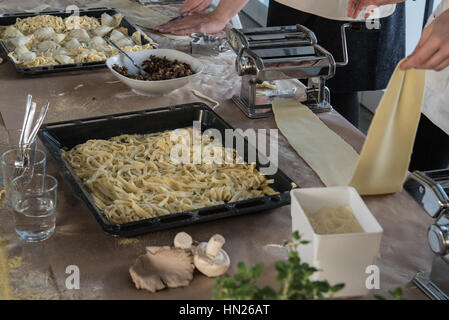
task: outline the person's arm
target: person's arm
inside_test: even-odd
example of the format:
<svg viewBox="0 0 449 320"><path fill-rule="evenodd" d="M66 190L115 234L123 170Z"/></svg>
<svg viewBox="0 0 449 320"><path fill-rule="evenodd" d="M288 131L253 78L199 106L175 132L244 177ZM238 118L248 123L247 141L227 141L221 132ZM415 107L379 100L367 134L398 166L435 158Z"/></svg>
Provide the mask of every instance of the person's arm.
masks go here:
<svg viewBox="0 0 449 320"><path fill-rule="evenodd" d="M207 8L210 4L211 4L212 0L186 0L183 5L178 11L180 14L187 13L191 14L200 12Z"/></svg>
<svg viewBox="0 0 449 320"><path fill-rule="evenodd" d="M221 0L219 4L215 10L208 13L199 13L190 15L184 18L175 20L167 23L160 26L156 27L157 32L166 33L177 35L186 35L194 32L215 33L223 30L226 25L246 4L249 0Z"/></svg>
<svg viewBox="0 0 449 320"><path fill-rule="evenodd" d="M394 4L406 1L404 0L349 0L348 8L347 9L347 13L348 17L355 19L357 18L360 12L366 9L370 6L381 6L390 4ZM366 12L365 14L365 18L369 18L369 17L371 13L370 12Z"/></svg>
<svg viewBox="0 0 449 320"><path fill-rule="evenodd" d="M446 10L429 25L424 29L420 40L414 52L401 64L400 68L403 70L414 68L421 69L432 69L436 71L442 70L449 66L449 10Z"/></svg>

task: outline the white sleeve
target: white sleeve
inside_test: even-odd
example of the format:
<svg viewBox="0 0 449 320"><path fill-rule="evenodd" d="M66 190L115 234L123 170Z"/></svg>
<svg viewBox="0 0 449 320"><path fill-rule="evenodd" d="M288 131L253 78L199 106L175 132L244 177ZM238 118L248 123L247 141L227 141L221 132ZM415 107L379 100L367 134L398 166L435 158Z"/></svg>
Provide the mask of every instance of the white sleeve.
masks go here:
<svg viewBox="0 0 449 320"><path fill-rule="evenodd" d="M428 70L426 76L426 86L422 113L437 126L449 135L449 66L447 68L439 72ZM443 0L429 19L428 24L430 24L434 19L447 10L449 10L449 0Z"/></svg>

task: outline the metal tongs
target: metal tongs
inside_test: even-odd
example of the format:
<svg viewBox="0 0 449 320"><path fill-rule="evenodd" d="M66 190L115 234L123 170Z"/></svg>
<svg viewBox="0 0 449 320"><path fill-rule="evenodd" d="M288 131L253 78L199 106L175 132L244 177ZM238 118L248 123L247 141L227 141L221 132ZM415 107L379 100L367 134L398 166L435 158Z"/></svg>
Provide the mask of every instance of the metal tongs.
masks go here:
<svg viewBox="0 0 449 320"><path fill-rule="evenodd" d="M36 121L34 121L37 105L36 103L32 101L32 95L28 93L26 108L23 122L22 126L22 130L19 139L19 157L15 162L15 166L19 168L23 168L27 166L29 162L29 156L27 152L27 147L34 141L47 113L50 102L48 101L42 108L38 117Z"/></svg>
<svg viewBox="0 0 449 320"><path fill-rule="evenodd" d="M109 43L130 60L134 66L138 69L141 75L145 75L147 74L145 70L138 64L122 49L113 41L108 37L105 37L106 41Z"/></svg>

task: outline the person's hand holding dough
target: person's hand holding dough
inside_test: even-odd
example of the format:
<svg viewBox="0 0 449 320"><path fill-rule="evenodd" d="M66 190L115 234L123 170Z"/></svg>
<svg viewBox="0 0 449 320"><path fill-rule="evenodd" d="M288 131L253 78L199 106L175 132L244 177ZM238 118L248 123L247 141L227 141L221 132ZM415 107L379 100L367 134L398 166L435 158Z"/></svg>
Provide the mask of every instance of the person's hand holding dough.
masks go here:
<svg viewBox="0 0 449 320"><path fill-rule="evenodd" d="M439 72L449 66L449 10L446 10L429 25L424 29L420 40L414 52L401 64L400 68L403 70L414 68L419 69L432 69Z"/></svg>

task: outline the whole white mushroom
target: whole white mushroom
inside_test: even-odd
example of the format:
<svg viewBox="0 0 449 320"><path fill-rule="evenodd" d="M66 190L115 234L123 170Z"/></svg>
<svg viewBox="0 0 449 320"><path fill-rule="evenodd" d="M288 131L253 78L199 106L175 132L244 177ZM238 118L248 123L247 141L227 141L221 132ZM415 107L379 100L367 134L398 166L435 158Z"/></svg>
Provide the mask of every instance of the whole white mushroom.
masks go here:
<svg viewBox="0 0 449 320"><path fill-rule="evenodd" d="M195 250L194 255L194 265L200 272L209 277L217 277L225 273L229 269L230 265L230 259L228 255L222 248L225 242L225 238L219 234L215 234L210 238L209 242L203 242L198 245Z"/></svg>
<svg viewBox="0 0 449 320"><path fill-rule="evenodd" d="M175 248L183 249L186 250L190 250L192 246L193 241L191 236L185 232L180 232L175 236L174 240L174 244Z"/></svg>

